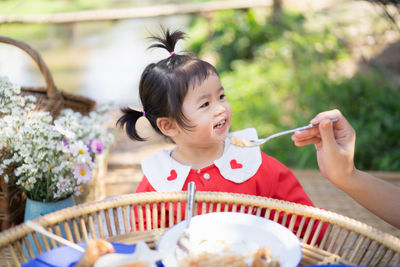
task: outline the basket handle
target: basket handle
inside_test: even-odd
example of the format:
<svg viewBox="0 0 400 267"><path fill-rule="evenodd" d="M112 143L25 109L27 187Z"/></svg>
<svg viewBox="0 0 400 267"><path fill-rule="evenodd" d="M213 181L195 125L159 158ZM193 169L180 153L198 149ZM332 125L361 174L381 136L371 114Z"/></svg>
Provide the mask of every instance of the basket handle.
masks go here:
<svg viewBox="0 0 400 267"><path fill-rule="evenodd" d="M8 37L2 36L0 36L0 42L8 44L13 45L25 51L35 62L38 66L45 80L47 91L47 97L50 99L55 99L59 98L61 94L58 91L55 86L53 78L47 66L40 55L33 48L27 44L17 40Z"/></svg>

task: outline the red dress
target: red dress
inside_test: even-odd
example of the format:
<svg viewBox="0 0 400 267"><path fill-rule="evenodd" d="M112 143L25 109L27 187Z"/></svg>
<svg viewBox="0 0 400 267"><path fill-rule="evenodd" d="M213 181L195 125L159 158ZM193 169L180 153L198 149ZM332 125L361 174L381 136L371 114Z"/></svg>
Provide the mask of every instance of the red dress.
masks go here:
<svg viewBox="0 0 400 267"><path fill-rule="evenodd" d="M223 155L211 165L197 170L181 164L173 159L170 155L173 150L167 150L161 151L150 157L142 161L142 168L145 175L139 184L136 193L143 192L157 191L161 192L182 191L186 191L188 182L195 181L197 191L210 191L238 193L267 197L293 202L305 205L314 206L312 202L295 176L287 167L274 158L267 155L261 151L259 147L248 148L235 146L229 143L229 136L225 143L225 147ZM247 129L230 134L241 138L256 139L257 135L254 129ZM295 231L300 222L300 218L296 222ZM275 214L271 212L271 218Z"/></svg>
<svg viewBox="0 0 400 267"><path fill-rule="evenodd" d="M256 174L247 180L241 183L236 183L224 178L215 164L209 166L198 170L191 169L187 177L181 190L186 192L188 183L195 181L197 191L212 191L238 193L267 197L313 206L312 202L292 172L285 166L274 158L267 155L261 151L262 159L262 163ZM139 184L136 192L145 192L156 191L146 177L145 175Z"/></svg>

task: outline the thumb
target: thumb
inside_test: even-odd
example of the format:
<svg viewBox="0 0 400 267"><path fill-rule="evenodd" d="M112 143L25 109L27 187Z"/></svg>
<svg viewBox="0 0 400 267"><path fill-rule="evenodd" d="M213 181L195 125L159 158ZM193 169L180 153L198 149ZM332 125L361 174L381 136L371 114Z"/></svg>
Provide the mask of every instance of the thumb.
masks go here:
<svg viewBox="0 0 400 267"><path fill-rule="evenodd" d="M324 149L329 150L333 150L337 149L337 143L334 135L333 124L330 120L324 120L320 122L319 128L320 132L323 146Z"/></svg>

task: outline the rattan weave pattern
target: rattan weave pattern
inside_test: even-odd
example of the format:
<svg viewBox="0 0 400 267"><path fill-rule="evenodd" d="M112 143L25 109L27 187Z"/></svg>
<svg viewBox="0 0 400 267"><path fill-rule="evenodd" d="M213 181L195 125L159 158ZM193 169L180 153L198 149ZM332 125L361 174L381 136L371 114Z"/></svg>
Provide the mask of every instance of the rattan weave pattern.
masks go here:
<svg viewBox="0 0 400 267"><path fill-rule="evenodd" d="M302 219L310 218L308 224L301 223L299 231L305 230L305 234L302 238L303 245L327 252L334 261L337 254L341 262L366 266L392 266L400 262L400 240L393 236L382 232L368 225L333 212L274 199L238 194L215 192L196 192L196 214L201 214L209 212L224 211L225 207L231 206L233 212L256 211L256 215L264 214L268 218L272 211L283 216L279 219L274 215L273 220L278 222L293 230L294 220L301 215ZM186 199L185 192L168 193L152 192L148 193L130 194L118 196L102 201L83 204L52 213L35 220L49 230L61 235L63 227L67 239L74 242L86 241L90 238L102 238L111 240L126 235L142 234L148 232L164 230L184 219L184 215L167 213L167 206L171 211L174 204L178 210L184 206ZM44 241L42 246L38 240L39 234L33 234L34 244L26 236L33 233L26 225L22 224L0 233L0 255L3 261L2 265L9 266L19 265L34 256L31 247L36 246L39 251L46 251L59 245L53 241L40 237ZM314 236L310 235L311 229L317 221L327 224L328 228L321 242L317 244ZM306 256L305 260L312 261L316 264L328 258L314 257L312 249ZM27 254L22 250L22 241L27 249ZM128 216L137 209L137 216ZM131 232L130 225L139 225L134 227ZM7 255L11 256L12 262L8 259ZM318 226L317 233L322 229ZM287 218L292 213L291 219Z"/></svg>
<svg viewBox="0 0 400 267"><path fill-rule="evenodd" d="M344 192L337 188L317 170L292 170L304 188L306 192L313 202L315 206L324 209L346 216L365 223L384 232L400 238L400 229L397 228L384 221L358 203ZM392 172L368 172L378 178L398 186L400 186L400 173Z"/></svg>

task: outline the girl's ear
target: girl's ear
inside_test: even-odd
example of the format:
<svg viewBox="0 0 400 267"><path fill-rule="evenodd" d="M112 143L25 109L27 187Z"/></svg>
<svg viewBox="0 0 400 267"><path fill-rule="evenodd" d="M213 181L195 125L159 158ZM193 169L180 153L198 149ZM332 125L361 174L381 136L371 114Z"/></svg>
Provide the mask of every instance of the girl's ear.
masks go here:
<svg viewBox="0 0 400 267"><path fill-rule="evenodd" d="M173 137L177 135L179 131L177 125L175 121L169 118L165 117L160 117L159 119L158 117L156 122L158 127L163 134L170 137Z"/></svg>

